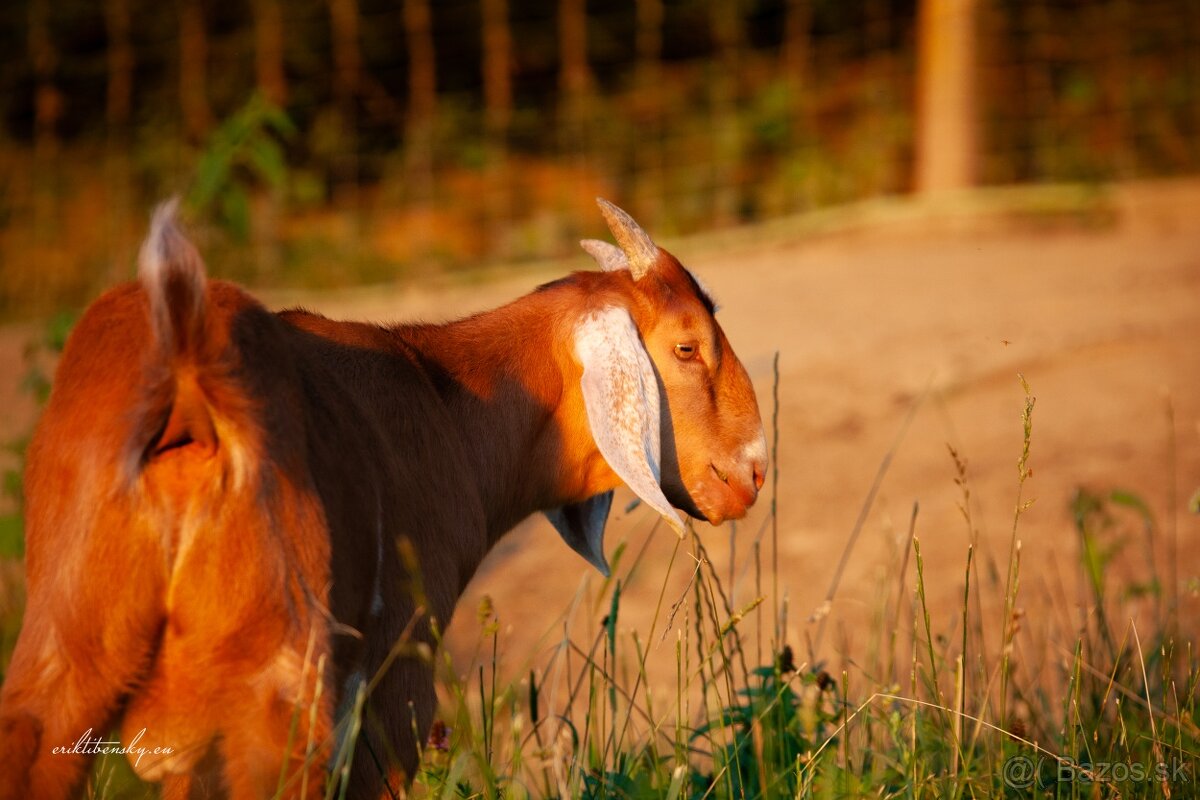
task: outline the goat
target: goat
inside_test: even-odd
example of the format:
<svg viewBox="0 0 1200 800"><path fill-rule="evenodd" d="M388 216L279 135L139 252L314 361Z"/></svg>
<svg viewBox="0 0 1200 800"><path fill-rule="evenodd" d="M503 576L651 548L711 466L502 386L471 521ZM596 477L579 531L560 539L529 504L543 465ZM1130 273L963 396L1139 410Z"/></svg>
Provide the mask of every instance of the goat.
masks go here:
<svg viewBox="0 0 1200 800"><path fill-rule="evenodd" d="M139 777L164 783L164 796L294 797L324 790L338 735L336 709L356 700L363 676L379 675L367 700L349 774L350 797L378 797L403 788L418 766L415 733L429 730L436 700L430 659L420 657L488 550L523 517L542 510L569 546L607 575L602 536L615 487L623 482L682 535L680 511L716 523L745 514L763 484L767 448L752 384L714 317L715 304L695 278L618 207L598 201L618 246L590 239L582 243L603 271L573 273L503 307L447 324L378 325L336 321L298 309L273 314L232 283L207 279L201 257L177 226L173 204L158 209L140 255L140 281L109 290L84 313L65 347L49 402L30 446L26 473L28 605L0 701L0 798L63 799L78 790L91 756L74 746L88 730L101 736L117 724ZM398 640L414 644L395 659Z"/></svg>

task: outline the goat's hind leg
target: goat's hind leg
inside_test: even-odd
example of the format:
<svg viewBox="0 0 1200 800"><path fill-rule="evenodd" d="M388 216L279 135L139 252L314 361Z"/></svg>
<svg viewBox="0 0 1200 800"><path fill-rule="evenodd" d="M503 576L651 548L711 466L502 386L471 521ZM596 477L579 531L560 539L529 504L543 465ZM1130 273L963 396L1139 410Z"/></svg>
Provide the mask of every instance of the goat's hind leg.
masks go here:
<svg viewBox="0 0 1200 800"><path fill-rule="evenodd" d="M243 702L231 707L222 728L221 751L226 767L226 780L233 800L266 796L283 798L324 797L326 793L328 766L332 744L332 706L335 698L331 688L332 665L319 655L305 665L303 654L286 645L263 672L245 681L251 694Z"/></svg>
<svg viewBox="0 0 1200 800"><path fill-rule="evenodd" d="M431 724L436 704L433 668L426 658L409 638L412 633L399 633L391 642L377 630L369 646L368 661L376 671L393 646L418 651L399 655L379 679L366 701L358 740L355 746L349 793L351 797L389 800L404 793L416 774L419 764L418 736L424 738ZM423 640L429 637L426 631L421 631ZM370 681L374 670L366 676Z"/></svg>
<svg viewBox="0 0 1200 800"><path fill-rule="evenodd" d="M106 601L84 592L71 602L49 602L36 584L0 698L0 800L58 800L76 792L93 757L76 745L83 739L106 739L118 714L122 697L138 682L152 653L159 626L151 603L138 604L144 593L132 590L133 600L120 600L115 591ZM88 630L88 635L68 637L57 634L59 630Z"/></svg>

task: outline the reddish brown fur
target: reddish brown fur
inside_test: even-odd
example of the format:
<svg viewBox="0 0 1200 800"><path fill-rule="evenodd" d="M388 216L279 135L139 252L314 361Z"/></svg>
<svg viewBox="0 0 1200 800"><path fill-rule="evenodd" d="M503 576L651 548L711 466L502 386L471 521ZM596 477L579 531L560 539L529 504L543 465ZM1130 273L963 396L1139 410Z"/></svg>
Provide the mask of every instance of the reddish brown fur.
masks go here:
<svg viewBox="0 0 1200 800"><path fill-rule="evenodd" d="M762 428L750 383L687 272L665 252L655 273L635 283L628 272L577 273L502 308L448 325L377 326L333 321L298 310L272 315L234 285L210 280L195 317L188 317L186 290L167 294L171 313L157 324L200 328L164 347L171 333L152 326L144 286L128 284L104 294L84 315L67 345L50 402L30 448L26 477L28 612L0 700L0 798L64 798L77 791L89 759L51 753L88 730L103 736L121 721L124 742L145 727L141 745L174 747L174 759L142 758L143 775L165 779L168 796L207 795L223 788L236 799L273 795L283 765L293 797L307 768L310 792L323 794L334 712L350 672L372 676L410 625L413 640L432 644L431 619L446 623L463 588L488 550L514 524L534 511L585 500L620 483L596 449L584 413L571 334L585 312L612 304L629 308L666 390L663 487L672 504L714 521L743 514L762 482L762 460L744 465L734 456ZM417 754L411 731L428 729L435 706L428 660L403 656L375 687L353 767L351 797L384 796L413 774ZM683 336L698 344L700 360L677 364L670 353ZM397 550L402 539L416 552L420 575L410 575ZM294 715L300 724L285 765L285 749ZM382 613L371 612L376 586L382 595Z"/></svg>

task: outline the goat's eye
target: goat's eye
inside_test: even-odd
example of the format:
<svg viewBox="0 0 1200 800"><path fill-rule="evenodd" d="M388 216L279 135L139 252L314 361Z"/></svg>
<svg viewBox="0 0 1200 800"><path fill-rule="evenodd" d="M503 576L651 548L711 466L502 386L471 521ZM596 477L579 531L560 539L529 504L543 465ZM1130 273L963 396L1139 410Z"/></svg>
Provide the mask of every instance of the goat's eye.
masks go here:
<svg viewBox="0 0 1200 800"><path fill-rule="evenodd" d="M694 344L688 343L680 343L675 345L674 349L674 353L677 358L685 361L694 357L697 348Z"/></svg>

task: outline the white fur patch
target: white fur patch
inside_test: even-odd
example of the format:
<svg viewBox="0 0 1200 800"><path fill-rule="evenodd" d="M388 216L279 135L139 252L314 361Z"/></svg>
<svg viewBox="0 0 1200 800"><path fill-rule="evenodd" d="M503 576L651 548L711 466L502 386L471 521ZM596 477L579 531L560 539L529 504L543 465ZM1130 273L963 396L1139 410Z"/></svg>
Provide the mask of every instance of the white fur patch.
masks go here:
<svg viewBox="0 0 1200 800"><path fill-rule="evenodd" d="M760 429L759 437L745 445L742 449L740 456L741 461L747 463L754 463L765 464L767 460L767 445L765 436L765 432Z"/></svg>
<svg viewBox="0 0 1200 800"><path fill-rule="evenodd" d="M258 676L258 680L275 691L282 697L290 702L297 702L297 693L306 689L305 685L306 679L313 670L313 665L306 662L306 656L289 647L284 647L279 650Z"/></svg>
<svg viewBox="0 0 1200 800"><path fill-rule="evenodd" d="M222 489L227 493L238 493L244 491L256 477L252 475L255 468L255 460L236 423L222 414L215 408L210 405L209 410L218 441L226 459L226 479L229 483Z"/></svg>
<svg viewBox="0 0 1200 800"><path fill-rule="evenodd" d="M192 243L187 239L178 223L179 200L175 198L160 205L154 211L149 232L139 251L139 277L148 295L155 332L161 344L172 346L171 312L166 294L168 281L173 274L188 282L187 296L193 305L188 314L189 319L198 319L203 311L206 278L203 261Z"/></svg>
<svg viewBox="0 0 1200 800"><path fill-rule="evenodd" d="M643 501L660 513L679 535L683 535L683 523L663 494L660 485L660 400L658 383L652 363L641 342L637 328L626 308L611 306L586 315L575 329L575 352L583 369L581 386L591 432L601 454L612 469Z"/></svg>

